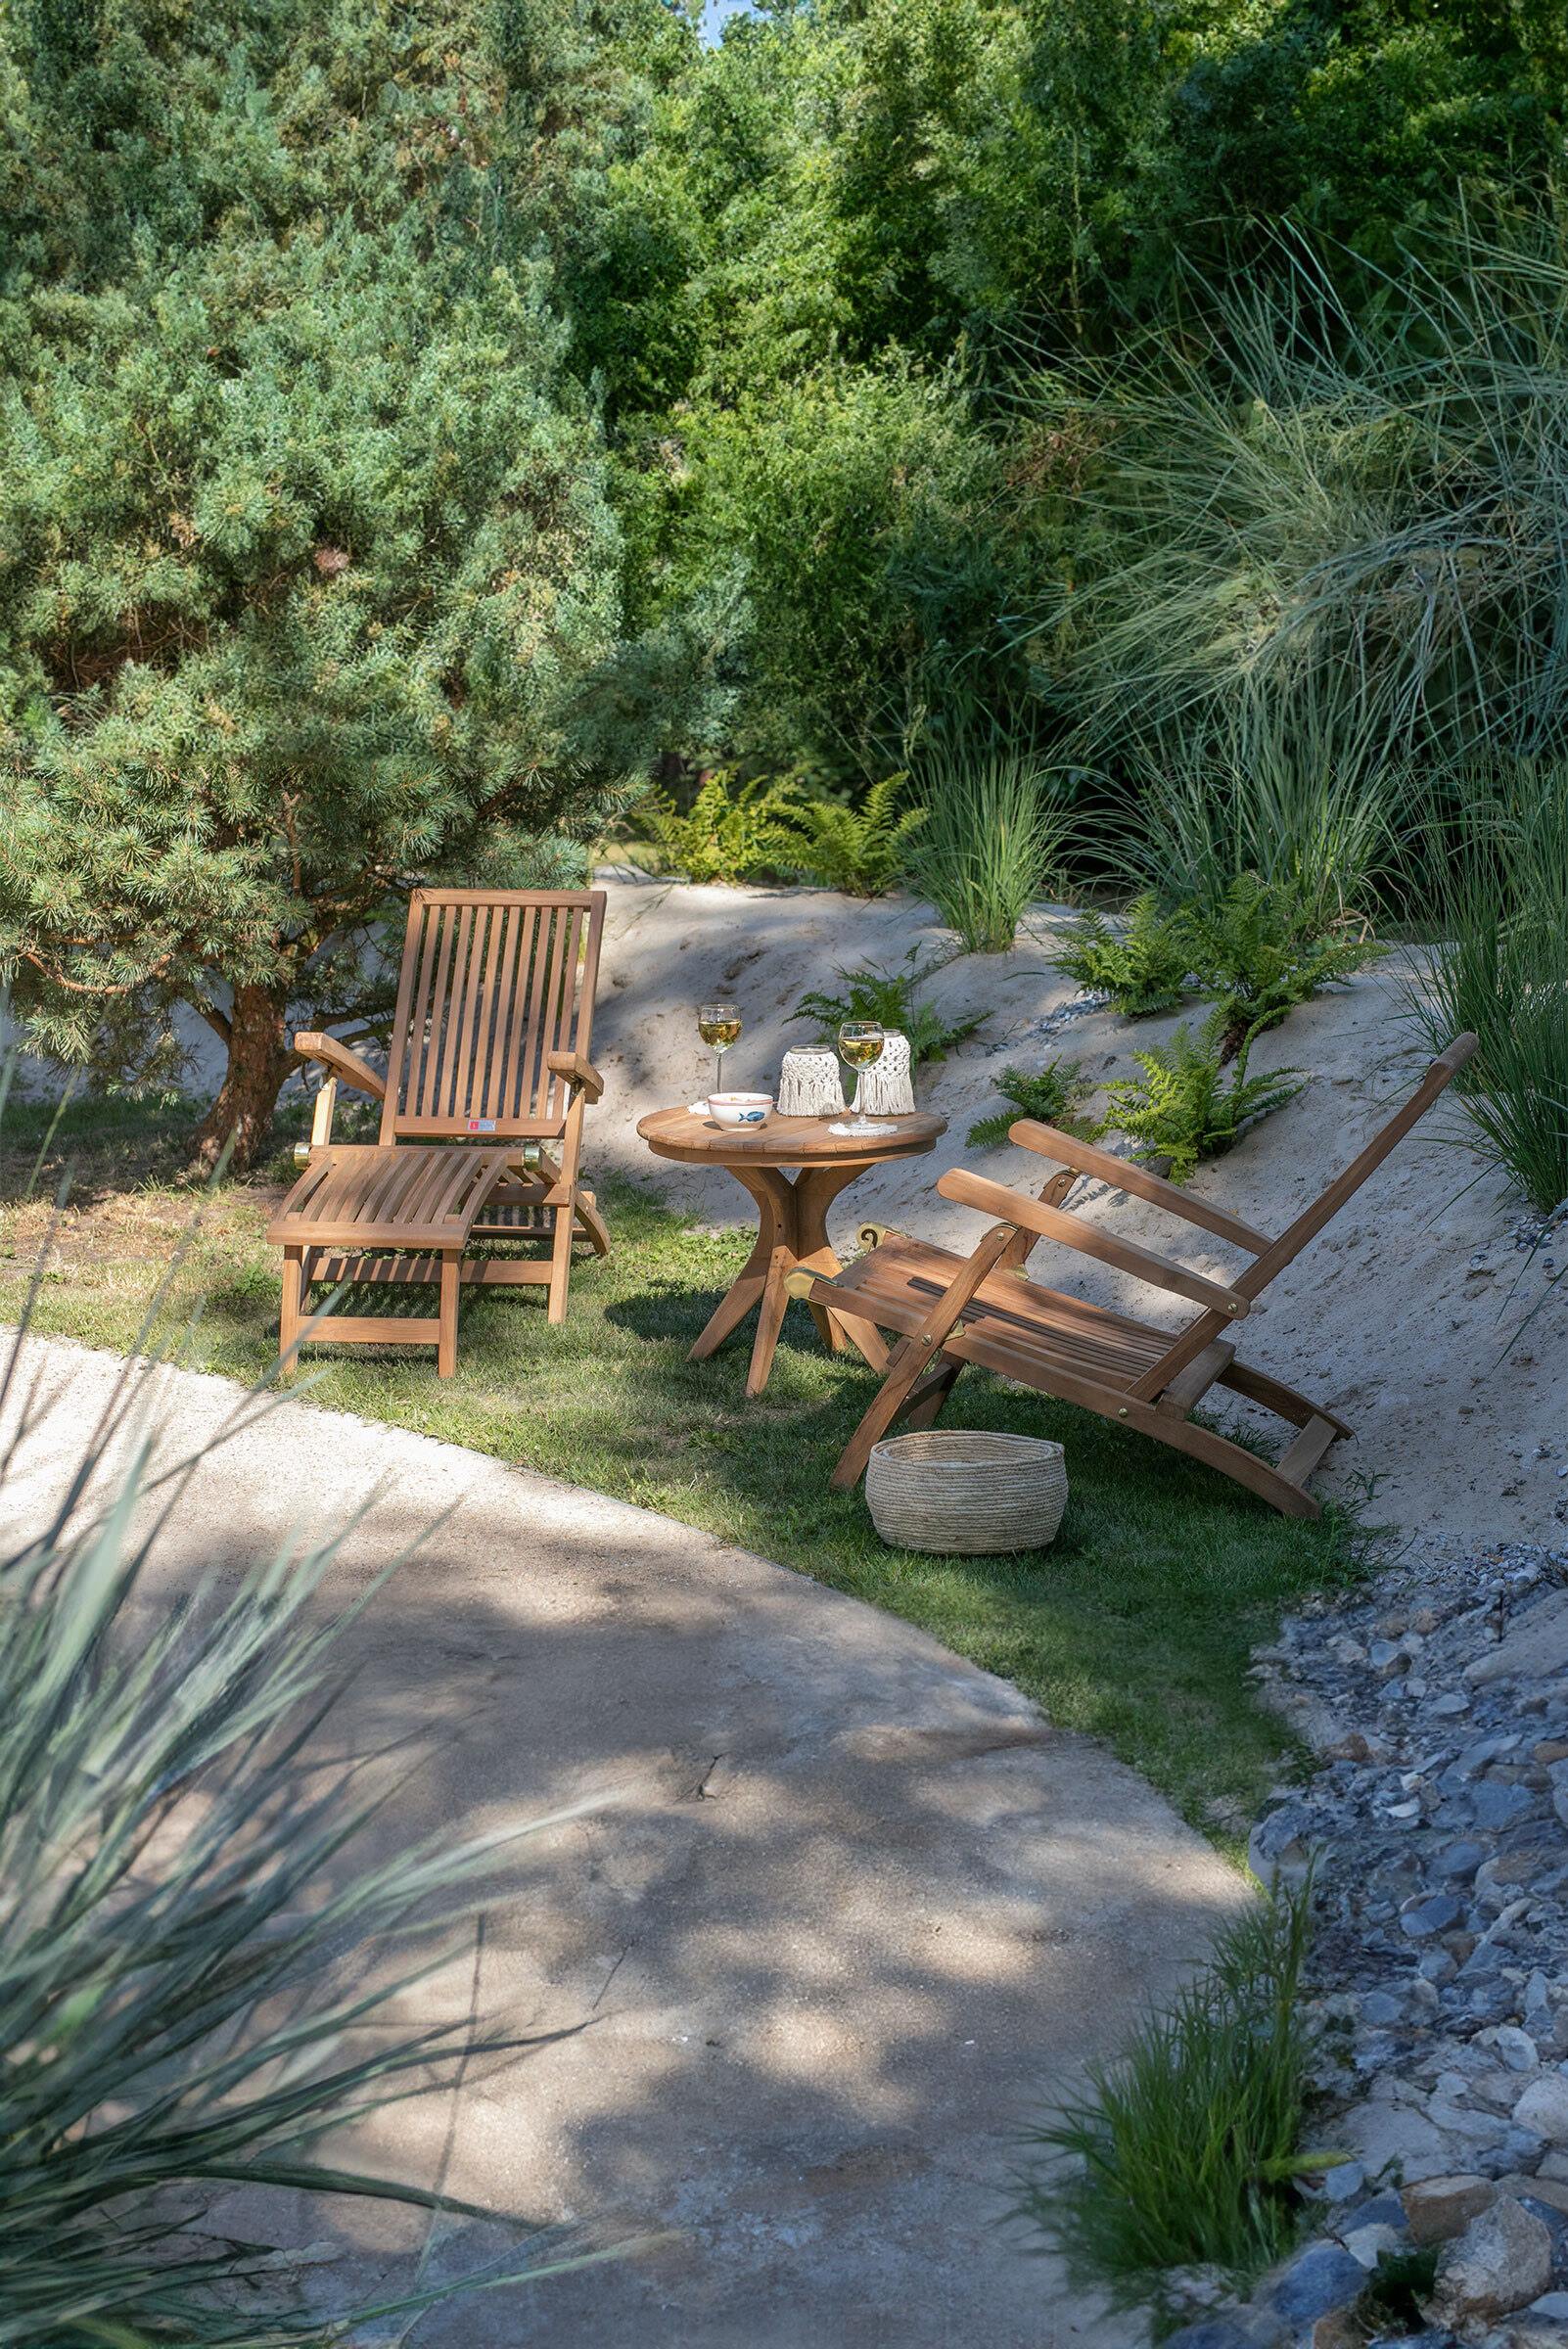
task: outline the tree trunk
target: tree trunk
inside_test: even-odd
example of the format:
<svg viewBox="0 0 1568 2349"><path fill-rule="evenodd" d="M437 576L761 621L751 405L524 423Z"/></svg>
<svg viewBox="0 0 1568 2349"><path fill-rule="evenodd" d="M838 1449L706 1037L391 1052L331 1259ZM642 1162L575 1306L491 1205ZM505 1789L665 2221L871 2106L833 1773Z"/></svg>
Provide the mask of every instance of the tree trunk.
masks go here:
<svg viewBox="0 0 1568 2349"><path fill-rule="evenodd" d="M284 1043L286 1000L257 986L244 986L235 990L229 1025L227 1069L219 1093L195 1133L195 1149L199 1164L215 1166L227 1146L229 1170L247 1171L267 1139L279 1092L293 1063Z"/></svg>

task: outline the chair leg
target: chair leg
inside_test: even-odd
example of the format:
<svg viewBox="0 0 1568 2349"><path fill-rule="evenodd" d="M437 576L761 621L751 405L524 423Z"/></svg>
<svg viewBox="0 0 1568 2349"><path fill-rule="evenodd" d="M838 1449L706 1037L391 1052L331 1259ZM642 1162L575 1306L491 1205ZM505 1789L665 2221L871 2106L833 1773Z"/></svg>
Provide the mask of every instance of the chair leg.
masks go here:
<svg viewBox="0 0 1568 2349"><path fill-rule="evenodd" d="M906 1427L912 1430L930 1427L937 1421L964 1365L960 1359L947 1358L913 1391L903 1417Z"/></svg>
<svg viewBox="0 0 1568 2349"><path fill-rule="evenodd" d="M608 1258L611 1252L611 1241L605 1219L599 1210L592 1192L578 1188L576 1194L576 1214L597 1254L602 1258Z"/></svg>
<svg viewBox="0 0 1568 2349"><path fill-rule="evenodd" d="M1354 1432L1350 1425L1331 1410L1240 1361L1234 1361L1220 1376L1217 1383L1270 1410L1297 1427L1304 1427L1319 1416L1333 1426L1340 1437L1350 1437Z"/></svg>
<svg viewBox="0 0 1568 2349"><path fill-rule="evenodd" d="M449 1378L455 1373L457 1361L458 1314L461 1281L461 1255L455 1251L444 1251L440 1259L437 1375L440 1378Z"/></svg>
<svg viewBox="0 0 1568 2349"><path fill-rule="evenodd" d="M279 1357L285 1370L289 1371L298 1366L298 1343L303 1320L304 1283L303 1247L289 1247L284 1250L279 1328Z"/></svg>
<svg viewBox="0 0 1568 2349"><path fill-rule="evenodd" d="M831 1488L841 1490L853 1488L863 1474L872 1449L902 1410L910 1393L930 1366L932 1348L920 1337L905 1337L891 1356L887 1377L838 1461L830 1479Z"/></svg>
<svg viewBox="0 0 1568 2349"><path fill-rule="evenodd" d="M554 1325L563 1322L566 1313L575 1216L570 1202L554 1211L554 1231L551 1253L551 1267L548 1288L547 1320Z"/></svg>

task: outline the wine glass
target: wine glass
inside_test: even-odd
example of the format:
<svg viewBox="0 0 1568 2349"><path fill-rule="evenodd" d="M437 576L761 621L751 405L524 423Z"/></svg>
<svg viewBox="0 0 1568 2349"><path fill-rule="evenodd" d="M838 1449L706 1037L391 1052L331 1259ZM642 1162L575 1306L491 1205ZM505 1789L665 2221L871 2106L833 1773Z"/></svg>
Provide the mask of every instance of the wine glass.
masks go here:
<svg viewBox="0 0 1568 2349"><path fill-rule="evenodd" d="M838 1033L838 1050L847 1067L855 1073L870 1067L881 1057L886 1036L880 1023L868 1020L847 1020L841 1024ZM896 1127L870 1120L857 1113L848 1121L834 1123L829 1129L833 1134L857 1138L883 1135L897 1130Z"/></svg>
<svg viewBox="0 0 1568 2349"><path fill-rule="evenodd" d="M740 1037L742 1031L742 1016L738 1007L729 1003L718 1002L700 1005L698 1016L698 1030L701 1040L715 1052L715 1090L721 1090L722 1054Z"/></svg>

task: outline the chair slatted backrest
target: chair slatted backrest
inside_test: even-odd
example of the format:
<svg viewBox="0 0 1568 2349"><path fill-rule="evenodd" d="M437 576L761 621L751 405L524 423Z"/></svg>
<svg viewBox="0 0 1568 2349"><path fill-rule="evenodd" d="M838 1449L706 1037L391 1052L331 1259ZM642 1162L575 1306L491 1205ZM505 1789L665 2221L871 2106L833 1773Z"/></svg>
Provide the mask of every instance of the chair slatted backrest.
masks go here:
<svg viewBox="0 0 1568 2349"><path fill-rule="evenodd" d="M551 1052L589 1053L605 897L603 892L545 892L418 889L411 897L392 1036L381 1142L411 1138L528 1137L558 1130L569 1106L568 1086L547 1068Z"/></svg>
<svg viewBox="0 0 1568 2349"><path fill-rule="evenodd" d="M1355 1158L1280 1235L1268 1243L1230 1284L1236 1295L1255 1301L1283 1268L1299 1255L1379 1167L1407 1132L1423 1118L1479 1048L1477 1036L1467 1032L1457 1036L1433 1060L1418 1086ZM1235 1325L1223 1314L1206 1307L1187 1324L1174 1333L1171 1347L1129 1390L1139 1401L1155 1398L1209 1344L1226 1335Z"/></svg>
<svg viewBox="0 0 1568 2349"><path fill-rule="evenodd" d="M1365 1182L1409 1130L1423 1118L1479 1048L1477 1036L1467 1032L1454 1038L1432 1062L1418 1086L1355 1158L1276 1239L1259 1253L1255 1263L1237 1277L1233 1287L1247 1298L1256 1298L1286 1265L1290 1264Z"/></svg>

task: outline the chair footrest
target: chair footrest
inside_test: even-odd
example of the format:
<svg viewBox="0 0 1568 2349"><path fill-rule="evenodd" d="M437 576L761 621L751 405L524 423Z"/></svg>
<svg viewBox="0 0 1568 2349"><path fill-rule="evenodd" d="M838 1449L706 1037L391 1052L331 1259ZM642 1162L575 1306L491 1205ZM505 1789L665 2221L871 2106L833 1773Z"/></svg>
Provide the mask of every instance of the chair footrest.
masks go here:
<svg viewBox="0 0 1568 2349"><path fill-rule="evenodd" d="M1320 1415L1314 1415L1300 1432L1279 1461L1277 1472L1286 1482L1305 1488L1306 1482L1341 1432L1335 1422Z"/></svg>
<svg viewBox="0 0 1568 2349"><path fill-rule="evenodd" d="M1184 1416L1234 1360L1235 1348L1226 1341L1217 1340L1206 1347L1170 1380L1156 1403L1159 1410Z"/></svg>

